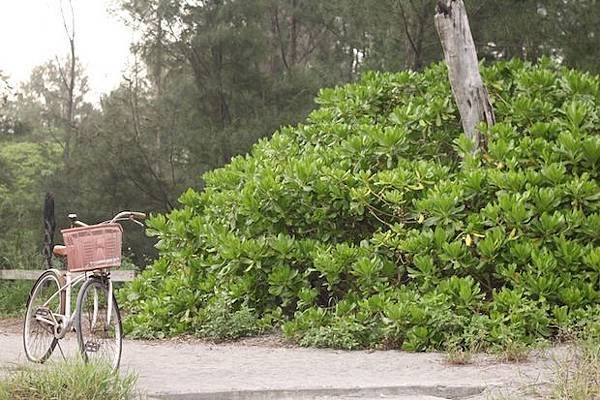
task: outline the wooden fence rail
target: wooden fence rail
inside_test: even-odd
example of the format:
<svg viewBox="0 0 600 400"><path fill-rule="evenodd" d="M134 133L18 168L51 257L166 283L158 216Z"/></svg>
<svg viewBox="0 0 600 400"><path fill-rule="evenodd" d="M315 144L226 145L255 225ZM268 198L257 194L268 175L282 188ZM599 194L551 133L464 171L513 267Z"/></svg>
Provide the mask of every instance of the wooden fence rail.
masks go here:
<svg viewBox="0 0 600 400"><path fill-rule="evenodd" d="M35 280L45 271L41 270L10 270L0 269L0 280ZM111 280L117 282L125 282L133 280L135 276L135 271L129 270L115 270L111 272Z"/></svg>

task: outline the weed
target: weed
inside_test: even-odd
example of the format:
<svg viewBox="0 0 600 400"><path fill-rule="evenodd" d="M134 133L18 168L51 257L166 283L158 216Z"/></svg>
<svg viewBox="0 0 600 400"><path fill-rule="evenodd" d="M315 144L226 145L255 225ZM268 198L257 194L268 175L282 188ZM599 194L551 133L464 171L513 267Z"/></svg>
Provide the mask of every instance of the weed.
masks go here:
<svg viewBox="0 0 600 400"><path fill-rule="evenodd" d="M470 349L464 349L459 346L451 346L445 350L447 351L444 356L446 362L451 365L466 365L472 363L473 353Z"/></svg>
<svg viewBox="0 0 600 400"><path fill-rule="evenodd" d="M596 400L600 399L600 341L592 339L581 342L574 349L567 359L556 363L555 372L555 379L551 388L550 399L555 400Z"/></svg>
<svg viewBox="0 0 600 400"><path fill-rule="evenodd" d="M255 335L261 332L260 323L254 312L247 307L243 306L239 310L234 310L223 301L219 300L206 307L201 315L202 321L199 321L200 327L197 332L198 336L216 340L223 340L236 339L245 336L250 336Z"/></svg>
<svg viewBox="0 0 600 400"><path fill-rule="evenodd" d="M135 391L136 376L128 374L122 376L107 365L90 363L86 364L81 361L70 360L65 362L53 363L46 366L37 368L31 367L20 367L10 376L0 381L0 400L131 400L141 398Z"/></svg>
<svg viewBox="0 0 600 400"><path fill-rule="evenodd" d="M0 317L14 317L23 315L26 307L28 296L32 286L32 282L26 281L0 281Z"/></svg>
<svg viewBox="0 0 600 400"><path fill-rule="evenodd" d="M510 340L508 341L501 347L498 350L497 356L500 361L507 362L512 362L516 363L523 362L527 361L529 357L529 352L530 350L527 345L523 344L522 342Z"/></svg>

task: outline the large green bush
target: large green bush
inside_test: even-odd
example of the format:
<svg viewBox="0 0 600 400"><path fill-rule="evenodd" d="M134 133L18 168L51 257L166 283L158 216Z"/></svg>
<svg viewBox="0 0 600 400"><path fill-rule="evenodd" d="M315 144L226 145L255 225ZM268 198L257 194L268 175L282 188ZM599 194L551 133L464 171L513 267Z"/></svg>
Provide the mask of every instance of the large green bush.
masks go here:
<svg viewBox="0 0 600 400"><path fill-rule="evenodd" d="M213 313L252 325L235 327L243 332L281 323L285 334L303 345L355 348L383 346L415 350L437 349L449 346L488 348L517 342L526 344L556 335L561 329L583 324L599 313L600 253L600 79L596 76L559 68L544 60L535 66L517 61L482 68L499 123L487 132L488 150L477 157L470 156L471 144L464 138L443 65L436 65L422 72L367 73L359 83L322 91L317 100L321 107L312 113L305 125L285 128L255 145L250 155L234 158L229 166L206 174L204 192L187 191L179 200L183 206L167 215L158 215L149 221L150 233L159 237L160 258L121 294L130 313L125 326L132 335L151 337L191 332L205 335Z"/></svg>

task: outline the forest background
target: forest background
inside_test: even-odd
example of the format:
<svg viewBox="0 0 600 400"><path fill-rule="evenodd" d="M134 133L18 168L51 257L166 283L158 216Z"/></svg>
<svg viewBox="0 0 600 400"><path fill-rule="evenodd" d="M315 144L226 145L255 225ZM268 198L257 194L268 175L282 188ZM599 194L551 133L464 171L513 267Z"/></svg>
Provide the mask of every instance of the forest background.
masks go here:
<svg viewBox="0 0 600 400"><path fill-rule="evenodd" d="M43 234L42 207L46 192L54 193L59 228L66 226L66 213L77 212L82 220L94 222L105 219L122 209L164 212L177 207L177 198L188 188L203 189L202 174L227 163L233 156L246 153L259 139L271 136L279 127L299 123L316 106L314 99L320 88L337 86L357 80L364 71L420 70L443 57L433 22L435 0L217 0L195 1L157 0L118 0L116 17L140 29L141 39L130 48L137 61L124 75L120 86L93 104L86 101L87 85L86 72L77 59L77 42L65 34L65 57L51 60L34 69L28 82L13 88L0 70L0 222L0 268L33 268L42 263L41 251ZM600 74L600 3L595 0L500 0L469 0L465 1L479 57L486 62L516 58L534 61L546 55L569 67ZM151 241L133 229L127 235L126 256L142 268L154 255Z"/></svg>

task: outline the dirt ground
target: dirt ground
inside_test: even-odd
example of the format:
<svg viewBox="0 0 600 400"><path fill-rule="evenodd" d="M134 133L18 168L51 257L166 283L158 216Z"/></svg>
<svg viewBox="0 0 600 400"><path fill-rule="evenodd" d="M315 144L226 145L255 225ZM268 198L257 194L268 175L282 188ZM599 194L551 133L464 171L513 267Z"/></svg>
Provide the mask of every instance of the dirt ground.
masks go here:
<svg viewBox="0 0 600 400"><path fill-rule="evenodd" d="M0 335L5 334L21 334L22 328L23 320L19 318L10 318L6 319L0 319Z"/></svg>
<svg viewBox="0 0 600 400"><path fill-rule="evenodd" d="M308 349L291 346L278 336L269 336L224 344L216 344L188 338L160 341L124 341L121 370L138 373L138 388L153 398L178 399L362 399L412 399L429 400L452 399L482 399L493 398L490 393L512 393L513 398L536 398L535 393L551 378L554 361L565 349L557 348L531 355L528 361L520 363L504 363L489 355L477 355L470 364L459 366L448 364L443 354L433 353L409 353L397 351L340 351L324 349ZM26 362L21 343L21 321L14 319L0 321L0 369L9 370L18 364ZM72 335L63 340L62 348L67 357L76 355L76 338ZM61 360L60 353L56 350L51 359Z"/></svg>

